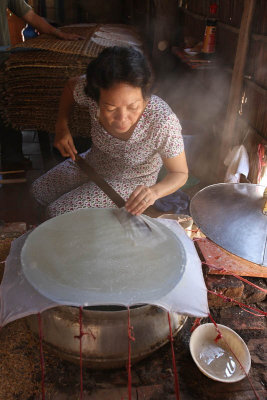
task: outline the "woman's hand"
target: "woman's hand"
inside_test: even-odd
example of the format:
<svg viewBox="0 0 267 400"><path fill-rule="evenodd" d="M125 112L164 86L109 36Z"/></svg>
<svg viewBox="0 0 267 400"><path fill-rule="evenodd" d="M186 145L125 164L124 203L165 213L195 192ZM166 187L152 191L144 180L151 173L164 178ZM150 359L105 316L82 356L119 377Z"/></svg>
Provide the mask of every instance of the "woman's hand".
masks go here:
<svg viewBox="0 0 267 400"><path fill-rule="evenodd" d="M157 197L155 192L152 188L142 185L140 185L134 190L127 201L125 205L126 210L130 213L134 215L138 215L142 214L145 210L157 200Z"/></svg>
<svg viewBox="0 0 267 400"><path fill-rule="evenodd" d="M188 176L188 170L184 151L177 156L170 158L162 158L165 167L167 171L167 175L160 181L149 187L143 185L137 186L137 187L130 196L125 205L127 211L134 215L139 215L145 211L150 205L153 205L156 200L169 194L173 193L182 186L184 185L187 180Z"/></svg>
<svg viewBox="0 0 267 400"><path fill-rule="evenodd" d="M70 157L73 161L75 160L75 156L77 153L77 151L74 145L73 139L71 134L67 126L63 125L61 125L57 123L56 126L56 134L54 142L54 147L56 147L60 152L63 157Z"/></svg>

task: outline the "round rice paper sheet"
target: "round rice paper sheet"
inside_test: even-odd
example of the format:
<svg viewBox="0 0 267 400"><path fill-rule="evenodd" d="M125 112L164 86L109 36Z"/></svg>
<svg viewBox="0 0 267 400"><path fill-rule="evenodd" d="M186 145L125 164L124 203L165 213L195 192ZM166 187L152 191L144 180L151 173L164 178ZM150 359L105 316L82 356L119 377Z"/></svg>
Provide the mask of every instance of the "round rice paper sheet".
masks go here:
<svg viewBox="0 0 267 400"><path fill-rule="evenodd" d="M71 304L79 306L112 304L129 306L135 304L150 303L163 297L176 287L184 272L186 263L186 254L183 244L175 233L157 220L145 216L137 217L147 227L140 237L128 234L127 228L118 218L114 208L91 208L78 210L55 217L38 226L28 237L23 246L21 254L21 260L23 272L28 281L39 293L56 302L63 304Z"/></svg>

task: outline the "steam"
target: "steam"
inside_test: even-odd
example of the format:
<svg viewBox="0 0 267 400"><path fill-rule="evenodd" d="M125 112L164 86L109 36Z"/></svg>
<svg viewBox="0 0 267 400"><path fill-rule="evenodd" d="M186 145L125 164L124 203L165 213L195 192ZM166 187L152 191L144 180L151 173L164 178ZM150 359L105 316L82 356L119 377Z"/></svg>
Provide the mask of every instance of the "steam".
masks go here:
<svg viewBox="0 0 267 400"><path fill-rule="evenodd" d="M231 78L231 74L223 68L209 69L201 71L195 71L187 69L175 59L169 66L163 55L161 62L165 66L158 69L158 78L156 84L154 93L167 102L179 119L182 127L182 133L184 137L185 150L190 173L200 179L208 183L214 183L217 179L217 172L215 166L219 169L218 160L218 153L220 145L220 139L223 128L223 123L227 107Z"/></svg>

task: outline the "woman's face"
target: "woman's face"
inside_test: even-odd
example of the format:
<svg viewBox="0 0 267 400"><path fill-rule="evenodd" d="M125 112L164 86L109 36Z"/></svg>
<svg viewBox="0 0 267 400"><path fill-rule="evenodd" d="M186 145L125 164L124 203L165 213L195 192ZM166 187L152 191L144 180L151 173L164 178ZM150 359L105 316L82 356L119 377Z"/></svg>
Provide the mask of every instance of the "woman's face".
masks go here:
<svg viewBox="0 0 267 400"><path fill-rule="evenodd" d="M108 89L100 89L99 110L100 108L100 121L107 131L112 134L119 137L128 132L138 120L145 108L146 102L143 97L141 88L132 86L125 83L118 83Z"/></svg>

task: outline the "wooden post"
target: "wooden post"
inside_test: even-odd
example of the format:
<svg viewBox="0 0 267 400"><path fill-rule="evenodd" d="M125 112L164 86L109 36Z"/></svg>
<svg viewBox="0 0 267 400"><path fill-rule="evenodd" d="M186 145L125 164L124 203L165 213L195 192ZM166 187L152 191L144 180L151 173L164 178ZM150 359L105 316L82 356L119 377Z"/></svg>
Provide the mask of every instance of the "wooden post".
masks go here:
<svg viewBox="0 0 267 400"><path fill-rule="evenodd" d="M249 37L252 19L253 17L256 0L245 0L243 13L240 28L235 59L230 90L225 122L221 140L220 155L220 164L222 165L225 156L233 143L236 123L240 106L242 86L243 86L243 78L249 42Z"/></svg>

